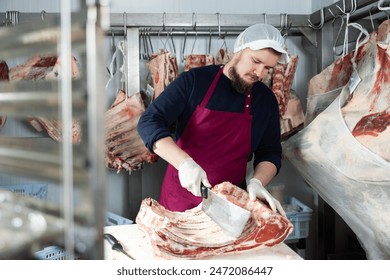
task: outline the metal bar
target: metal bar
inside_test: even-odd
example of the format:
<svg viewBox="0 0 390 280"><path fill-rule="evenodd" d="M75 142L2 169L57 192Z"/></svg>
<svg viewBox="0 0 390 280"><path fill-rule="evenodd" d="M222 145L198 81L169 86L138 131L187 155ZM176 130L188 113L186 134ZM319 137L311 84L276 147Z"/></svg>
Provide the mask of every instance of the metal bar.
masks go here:
<svg viewBox="0 0 390 280"><path fill-rule="evenodd" d="M139 45L139 33L138 28L128 28L127 31L126 41L127 49L127 59L126 63L127 67L126 69L127 81L126 92L128 96L129 96L140 91L140 75L139 52L140 54Z"/></svg>
<svg viewBox="0 0 390 280"><path fill-rule="evenodd" d="M339 1L326 7L324 7L321 9L313 13L309 16L309 20L311 21L313 25L320 25L321 23L321 10L323 9L324 15L324 23L328 22L334 18L334 17L335 16L342 15L342 11L340 11L338 7L342 9L345 7L345 11L350 11L352 7L352 1L346 1L341 0ZM371 4L376 3L379 1L377 0L357 0L356 5L357 3L356 10L357 10L361 9ZM358 18L356 17L355 16L355 20L362 18L362 16ZM331 10L334 15L334 16L330 13L329 9Z"/></svg>
<svg viewBox="0 0 390 280"><path fill-rule="evenodd" d="M26 81L19 81L21 82L7 83L0 83L0 108L1 112L7 115L22 116L22 117L29 116L51 116L57 118L59 117L58 112L60 104L58 93L58 82L50 81L37 81L33 83ZM74 116L82 116L86 113L82 110L86 105L85 92L83 88L84 86L81 81L76 81L73 86L72 92L72 106L76 109Z"/></svg>
<svg viewBox="0 0 390 280"><path fill-rule="evenodd" d="M50 53L54 54L58 52L57 47L58 42L60 39L61 32L58 21L53 19L53 20L42 22L36 22L33 24L21 24L0 28L0 56L6 57L9 59L16 56L46 53ZM82 42L85 37L85 31L82 24L83 22L76 19L72 21L72 30L70 39L72 43L79 44Z"/></svg>
<svg viewBox="0 0 390 280"><path fill-rule="evenodd" d="M74 231L75 227L73 218L74 214L74 193L73 156L72 131L72 109L71 64L70 66L71 58L71 3L68 1L61 1L60 50L60 54L63 58L60 67L62 73L59 93L61 98L61 105L60 109L62 120L62 140L61 144L62 148L62 177L61 177L63 185L63 206L65 225L67 229L65 232L65 249L69 255L69 259L74 259L74 252L75 244Z"/></svg>
<svg viewBox="0 0 390 280"><path fill-rule="evenodd" d="M238 36L244 29L237 30L239 29L233 30L231 29L221 32L221 35L218 31L207 29L209 30L195 30L197 31L184 29L179 30L177 29L171 28L164 30L149 29L145 28L146 29L140 30L140 35L147 34L146 36L168 36L166 35L173 36L208 36L219 37L223 34L223 37ZM113 33L115 37L116 36L123 36L124 33L122 29L112 29L104 35L108 36L112 36ZM300 31L292 29L286 32L288 36L297 36L302 35Z"/></svg>
<svg viewBox="0 0 390 280"><path fill-rule="evenodd" d="M103 241L104 221L106 202L105 198L106 194L106 174L107 170L105 166L105 139L104 135L105 87L104 83L106 80L102 68L104 57L104 51L102 47L104 44L104 30L108 29L108 22L106 16L108 17L108 1L98 4L88 0L87 5L86 42L87 46L86 61L88 71L86 72L87 76L88 116L88 133L87 137L88 163L87 167L91 201L89 209L93 215L91 221L95 231L91 236L90 249L90 258L95 259L104 259L104 250Z"/></svg>
<svg viewBox="0 0 390 280"><path fill-rule="evenodd" d="M281 27L281 18L287 17L287 25L291 27L304 27L308 26L307 15L290 15L282 14L276 15L254 14L241 15L239 14L195 14L196 18L196 29L204 27L208 28L213 27L221 27L221 32L224 28L235 27L244 28L253 24L266 22L276 27ZM127 27L162 27L168 28L181 27L186 27L194 29L194 13L163 13L159 14L137 13L128 13L126 21L127 23ZM111 18L110 22L112 27L123 27L123 14L115 13L111 13Z"/></svg>
<svg viewBox="0 0 390 280"><path fill-rule="evenodd" d="M61 161L62 159L58 155L58 149L55 151L49 151L43 152L39 150L32 150L30 146L17 146L10 147L10 145L3 146L3 140L0 149L0 165L3 172L20 176L29 176L33 178L49 180L58 183L61 176L63 176ZM80 188L84 188L87 178L86 164L84 159L78 157L78 163L73 165L74 179L74 184ZM12 139L15 141L18 139Z"/></svg>

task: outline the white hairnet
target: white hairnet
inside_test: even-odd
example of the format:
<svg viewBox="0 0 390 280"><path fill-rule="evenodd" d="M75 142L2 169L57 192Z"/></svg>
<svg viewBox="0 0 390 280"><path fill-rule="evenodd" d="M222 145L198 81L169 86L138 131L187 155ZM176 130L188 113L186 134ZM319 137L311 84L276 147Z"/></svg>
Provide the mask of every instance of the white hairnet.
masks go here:
<svg viewBox="0 0 390 280"><path fill-rule="evenodd" d="M285 47L284 39L276 28L271 25L265 24L256 24L247 28L241 33L240 33L235 42L234 49L234 53L235 53L246 48L249 48L253 50L259 50L265 48L271 48L282 54L278 62L284 64L289 63L289 57L287 51L285 50L286 46Z"/></svg>

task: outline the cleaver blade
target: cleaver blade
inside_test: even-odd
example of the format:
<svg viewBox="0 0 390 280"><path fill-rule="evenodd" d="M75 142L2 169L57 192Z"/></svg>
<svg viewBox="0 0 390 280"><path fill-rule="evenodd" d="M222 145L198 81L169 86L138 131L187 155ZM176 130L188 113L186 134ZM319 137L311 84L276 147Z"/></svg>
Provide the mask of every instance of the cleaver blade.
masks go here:
<svg viewBox="0 0 390 280"><path fill-rule="evenodd" d="M235 239L239 237L244 229L247 222L250 217L251 213L247 210L238 206L215 193L209 188L201 184L201 193L203 198L202 203L202 210L215 222L229 235L235 238Z"/></svg>

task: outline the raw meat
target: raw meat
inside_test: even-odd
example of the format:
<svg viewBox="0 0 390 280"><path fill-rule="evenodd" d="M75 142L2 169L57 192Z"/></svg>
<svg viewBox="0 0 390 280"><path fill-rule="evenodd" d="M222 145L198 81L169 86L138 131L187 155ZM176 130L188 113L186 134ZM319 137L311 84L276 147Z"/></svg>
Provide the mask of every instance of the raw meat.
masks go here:
<svg viewBox="0 0 390 280"><path fill-rule="evenodd" d="M390 45L371 43L367 49L367 52L358 65L358 71L362 81L358 88L352 94L351 98L341 111L344 117L347 127L352 131L352 135L363 145L376 154L390 162L390 148L389 146L390 136Z"/></svg>
<svg viewBox="0 0 390 280"><path fill-rule="evenodd" d="M271 87L278 101L280 118L281 133L282 139L283 139L300 129L304 121L304 115L299 98L294 94L293 94L291 89L298 62L298 56L291 55L289 64L277 64L273 70L269 72L268 76L265 77L264 82L272 85ZM272 74L272 82L270 82L270 74Z"/></svg>
<svg viewBox="0 0 390 280"><path fill-rule="evenodd" d="M10 81L27 80L37 80L54 79L58 78L61 74L61 61L60 57L53 55L44 55L40 56L34 56L27 60L26 64L16 66L10 69L9 76ZM76 60L73 56L71 62L72 78L76 78L80 75Z"/></svg>
<svg viewBox="0 0 390 280"><path fill-rule="evenodd" d="M353 92L349 91L348 85L344 86L336 99L305 128L282 144L284 157L290 161L304 178L335 211L339 214L355 233L366 253L368 259L390 259L390 151L389 147L390 137L390 120L389 115L390 97L390 46L385 44L371 42L365 46L365 54L358 60L357 69L361 81Z"/></svg>
<svg viewBox="0 0 390 280"><path fill-rule="evenodd" d="M134 170L142 169L144 162L153 163L157 161L157 155L150 153L144 144L137 131L136 127L140 117L145 109L140 93L132 94L134 95L128 97L122 90L119 90L112 106L105 114L105 122L104 127L106 135L106 166L115 169L119 172L124 169L130 172Z"/></svg>
<svg viewBox="0 0 390 280"><path fill-rule="evenodd" d="M213 55L199 54L193 54L185 56L185 60L184 71L187 71L193 68L210 65L214 65L215 63L215 59Z"/></svg>
<svg viewBox="0 0 390 280"><path fill-rule="evenodd" d="M30 80L34 81L41 80L49 80L58 79L61 75L61 61L60 57L52 55L38 55L30 58L25 64L16 66L10 69L9 73L10 81L13 82L21 80ZM39 132L46 131L51 138L57 141L61 141L62 137L62 122L57 119L49 119L38 116L32 116L27 119L32 126ZM81 129L79 121L76 119L72 119L72 144L78 144L81 140ZM73 56L71 62L71 70L72 78L78 78L80 75L76 60Z"/></svg>
<svg viewBox="0 0 390 280"><path fill-rule="evenodd" d="M383 22L378 26L378 34L377 41L380 42L384 42L389 43L390 41L389 35L390 29L390 20L387 20Z"/></svg>
<svg viewBox="0 0 390 280"><path fill-rule="evenodd" d="M153 248L156 255L170 259L174 258L191 259L205 258L211 256L246 250L261 246L270 247L283 242L292 231L294 227L287 218L271 211L262 201L250 201L247 192L228 182L224 182L213 187L213 191L237 205L250 211L252 215L240 237L236 239L229 236L213 221L201 210L201 205L184 212L175 212L167 210L156 201L148 197L142 201L141 207L136 219L138 225L149 237Z"/></svg>
<svg viewBox="0 0 390 280"><path fill-rule="evenodd" d="M160 53L154 54L151 57L148 63L149 70L152 78L152 82L154 90L153 100L158 97L161 93L173 80L177 78L178 74L178 67L176 57L168 51L164 50L160 50Z"/></svg>
<svg viewBox="0 0 390 280"><path fill-rule="evenodd" d="M349 82L353 68L352 60L355 52L353 51L346 55L337 59L330 65L310 80L308 86L308 99L304 125L306 126L320 113L328 106L329 106L341 91L342 87ZM360 47L356 56L355 61L357 64L365 54L370 44L376 42L382 38L386 29L386 22L380 25L378 29L381 31L375 32L375 31L370 34L370 38L368 42Z"/></svg>
<svg viewBox="0 0 390 280"><path fill-rule="evenodd" d="M6 62L2 60L0 60L0 81L9 81L9 70L8 66ZM6 116L0 116L0 127L1 129L4 125L6 121Z"/></svg>
<svg viewBox="0 0 390 280"><path fill-rule="evenodd" d="M9 81L9 68L7 64L4 60L0 60L0 81Z"/></svg>
<svg viewBox="0 0 390 280"><path fill-rule="evenodd" d="M58 119L49 119L41 117L37 117L29 119L28 119L31 125L39 132L41 132L46 131L51 138L56 141L61 142L62 140L62 122ZM73 118L72 125L72 143L75 144L79 144L81 140L81 126L78 120L74 119Z"/></svg>
<svg viewBox="0 0 390 280"><path fill-rule="evenodd" d="M215 58L215 64L221 65L225 65L230 61L234 54L227 49L225 49L221 48L218 52Z"/></svg>

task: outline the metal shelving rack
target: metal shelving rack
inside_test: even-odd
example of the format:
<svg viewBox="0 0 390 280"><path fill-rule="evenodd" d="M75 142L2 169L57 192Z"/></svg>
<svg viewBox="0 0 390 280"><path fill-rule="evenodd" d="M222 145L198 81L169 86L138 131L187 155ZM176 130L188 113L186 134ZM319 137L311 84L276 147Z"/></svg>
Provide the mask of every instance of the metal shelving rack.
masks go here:
<svg viewBox="0 0 390 280"><path fill-rule="evenodd" d="M14 203L46 218L47 230L38 234L31 234L27 240L17 240L8 244L0 244L0 258L15 258L19 255L28 255L32 249L44 243L57 243L64 246L70 259L77 254L88 259L104 259L103 232L105 217L105 189L106 173L104 153L104 137L103 122L105 106L104 97L103 47L104 34L109 24L108 1L100 0L79 1L78 11L72 11L69 1L61 1L60 13L30 19L25 23L0 27L0 57L9 59L40 54L55 54L61 57L61 74L58 80L52 80L5 82L0 83L0 114L22 119L31 116L42 116L48 118L59 118L62 122L62 141L58 142L46 137L0 137L0 169L15 176L36 178L57 183L63 190L61 205L52 205L48 202L18 197L13 198L1 193L0 198L2 208L1 223L6 223L5 218L12 216L15 207L5 207ZM81 124L81 144L72 144L72 118L78 119ZM75 79L71 79L71 57L78 53L81 75ZM0 232L7 233L21 231L12 225L8 228L0 227ZM56 230L50 230L54 225Z"/></svg>

